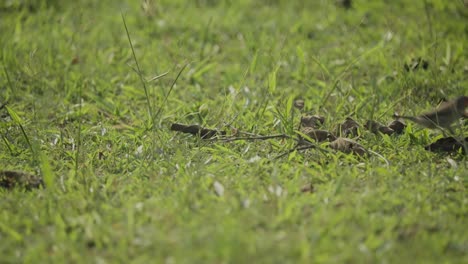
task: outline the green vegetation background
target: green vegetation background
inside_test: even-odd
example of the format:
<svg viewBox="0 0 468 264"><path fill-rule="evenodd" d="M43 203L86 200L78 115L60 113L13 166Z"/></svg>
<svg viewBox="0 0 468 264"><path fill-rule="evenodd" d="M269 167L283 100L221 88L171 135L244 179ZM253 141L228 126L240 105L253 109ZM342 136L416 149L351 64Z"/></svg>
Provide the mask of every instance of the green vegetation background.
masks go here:
<svg viewBox="0 0 468 264"><path fill-rule="evenodd" d="M428 153L423 147L441 136L438 131L428 131L410 124L402 136L373 135L363 130L361 144L385 157L389 165L375 155L365 159L339 154L324 154L312 150L273 160L295 145L293 140L209 142L169 131L170 123L176 122L222 128L231 133L232 128L263 135L282 133L294 135L301 113L290 106L295 98L304 98L306 111L326 116L325 129L331 129L349 115L361 122L371 118L386 123L394 111L413 115L430 109L442 99L467 94L468 74L468 10L461 1L353 1L352 9L346 9L332 1L241 0L237 1L148 1L48 1L8 0L0 2L0 104L5 101L18 118L11 119L4 109L0 110L0 168L36 172L40 169L49 188L28 192L17 190L0 190L0 250L3 263L157 263L467 263L468 257L467 202L467 157ZM429 68L406 72L403 65L419 57L429 62ZM142 85L121 15L125 19L146 89ZM313 186L313 193L300 192L304 184ZM149 79L168 72L157 80Z"/></svg>

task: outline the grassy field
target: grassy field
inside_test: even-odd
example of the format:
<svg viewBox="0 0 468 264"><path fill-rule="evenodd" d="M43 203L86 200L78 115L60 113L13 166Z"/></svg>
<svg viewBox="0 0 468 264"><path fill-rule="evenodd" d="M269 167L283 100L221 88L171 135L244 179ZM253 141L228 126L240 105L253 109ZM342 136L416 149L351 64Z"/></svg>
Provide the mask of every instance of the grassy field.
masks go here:
<svg viewBox="0 0 468 264"><path fill-rule="evenodd" d="M334 1L228 0L94 1L12 0L0 2L0 104L8 103L0 112L0 169L23 171L42 175L47 188L30 191L0 188L0 252L3 263L468 263L468 161L464 155L427 152L423 147L443 136L440 132L427 130L410 123L402 135L375 135L362 128L359 143L376 154L365 157L316 150L296 151L278 158L296 145L293 138L235 141L203 140L194 136L170 131L171 123L194 124L223 130L232 135L239 131L262 135L286 134L294 138L302 113L320 114L326 118L323 129L332 130L349 115L362 124L370 118L387 124L395 112L412 115L434 108L440 101L468 93L468 9L459 0L391 1L353 1L349 9ZM429 66L406 71L404 66L420 58ZM291 105L298 97L305 101L303 113ZM466 123L456 131L467 137Z"/></svg>

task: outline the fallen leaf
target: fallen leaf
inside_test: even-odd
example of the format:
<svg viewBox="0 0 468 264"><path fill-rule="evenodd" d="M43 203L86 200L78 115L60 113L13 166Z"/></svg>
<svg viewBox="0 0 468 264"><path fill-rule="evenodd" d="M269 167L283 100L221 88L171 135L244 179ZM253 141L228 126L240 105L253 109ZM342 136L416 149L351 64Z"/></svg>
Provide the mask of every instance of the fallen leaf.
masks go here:
<svg viewBox="0 0 468 264"><path fill-rule="evenodd" d="M446 159L448 163L449 163L452 168L456 169L458 166L455 160L452 159L448 157Z"/></svg>
<svg viewBox="0 0 468 264"><path fill-rule="evenodd" d="M224 187L220 182L216 181L213 184L214 189L216 194L220 197L224 195Z"/></svg>
<svg viewBox="0 0 468 264"><path fill-rule="evenodd" d="M269 185L268 188L267 188L270 193L277 196L278 197L279 197L283 194L283 190L281 186L277 185L275 186Z"/></svg>

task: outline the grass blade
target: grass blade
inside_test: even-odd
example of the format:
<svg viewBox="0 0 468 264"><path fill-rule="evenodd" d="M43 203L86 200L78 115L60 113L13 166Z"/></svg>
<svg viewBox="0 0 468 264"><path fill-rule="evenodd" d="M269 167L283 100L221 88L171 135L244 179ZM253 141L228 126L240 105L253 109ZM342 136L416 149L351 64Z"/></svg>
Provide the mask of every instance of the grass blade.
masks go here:
<svg viewBox="0 0 468 264"><path fill-rule="evenodd" d="M122 18L130 46L132 51L133 58L135 62L140 80L144 90L146 99L148 105L149 121L154 120L153 109L150 102L149 93L147 88L146 83L143 77L142 72L137 59L133 44L131 40L131 39L128 28L126 22L125 17L122 12L121 14ZM151 126L154 124L150 124Z"/></svg>

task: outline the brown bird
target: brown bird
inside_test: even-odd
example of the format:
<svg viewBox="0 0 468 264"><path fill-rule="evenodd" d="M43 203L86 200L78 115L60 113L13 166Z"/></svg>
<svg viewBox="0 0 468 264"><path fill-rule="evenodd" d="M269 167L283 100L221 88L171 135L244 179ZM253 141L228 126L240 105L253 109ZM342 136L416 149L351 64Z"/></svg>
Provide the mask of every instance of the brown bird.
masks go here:
<svg viewBox="0 0 468 264"><path fill-rule="evenodd" d="M308 127L317 128L323 124L325 120L325 118L321 116L315 115L307 115L301 117L301 121L300 123L301 127Z"/></svg>
<svg viewBox="0 0 468 264"><path fill-rule="evenodd" d="M372 133L377 134L380 132L380 133L388 135L395 133L395 131L391 128L384 125L376 121L370 120L368 120L364 126L364 127L372 132Z"/></svg>
<svg viewBox="0 0 468 264"><path fill-rule="evenodd" d="M406 125L405 123L399 120L394 120L387 126L390 128L394 130L396 134L400 134L403 133L404 128L405 130Z"/></svg>
<svg viewBox="0 0 468 264"><path fill-rule="evenodd" d="M438 108L432 112L425 113L421 115L417 116L401 116L394 114L393 118L401 118L405 119L410 120L418 124L427 128L433 129L438 128L445 128L450 130L451 124L463 117L468 117L468 115L465 111L465 109L468 105L468 96L461 96L455 99L444 103Z"/></svg>
<svg viewBox="0 0 468 264"><path fill-rule="evenodd" d="M311 127L306 127L302 129L301 128L301 133L318 142L326 141L327 140L331 140L329 141L335 140L336 137L330 132L325 130L318 130ZM302 140L306 140L301 136L299 135L300 142Z"/></svg>
<svg viewBox="0 0 468 264"><path fill-rule="evenodd" d="M460 148L462 153L467 154L467 150L466 146L468 146L468 137L465 137L465 139L457 139L453 137L445 137L439 139L435 142L425 147L426 150L434 152L456 152L460 150Z"/></svg>
<svg viewBox="0 0 468 264"><path fill-rule="evenodd" d="M0 170L0 186L7 189L11 189L15 187L24 187L27 191L35 188L44 187L44 183L42 177L20 171L16 171Z"/></svg>
<svg viewBox="0 0 468 264"><path fill-rule="evenodd" d="M360 126L355 120L349 117L347 117L345 121L343 123L339 124L337 129L336 132L337 135L345 136L351 136L353 137L358 136L358 130Z"/></svg>
<svg viewBox="0 0 468 264"><path fill-rule="evenodd" d="M355 154L359 156L364 156L368 154L366 149L361 145L352 139L339 137L330 143L329 147L335 150L343 152L348 154L351 153Z"/></svg>
<svg viewBox="0 0 468 264"><path fill-rule="evenodd" d="M350 0L338 0L337 3L339 5L346 9L348 9L352 8L352 1Z"/></svg>
<svg viewBox="0 0 468 264"><path fill-rule="evenodd" d="M293 103L294 107L295 107L300 110L303 110L305 103L303 99L297 99L294 101L294 105Z"/></svg>

